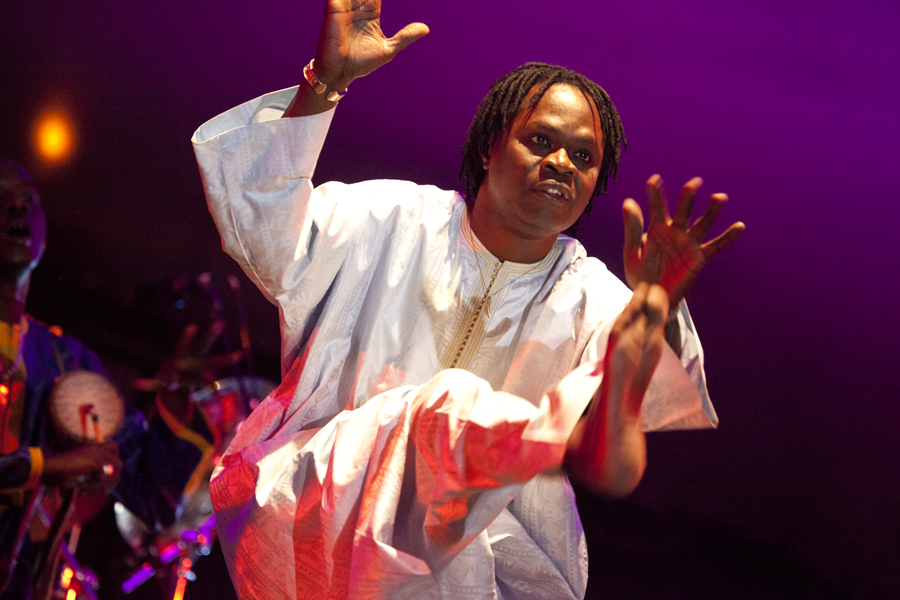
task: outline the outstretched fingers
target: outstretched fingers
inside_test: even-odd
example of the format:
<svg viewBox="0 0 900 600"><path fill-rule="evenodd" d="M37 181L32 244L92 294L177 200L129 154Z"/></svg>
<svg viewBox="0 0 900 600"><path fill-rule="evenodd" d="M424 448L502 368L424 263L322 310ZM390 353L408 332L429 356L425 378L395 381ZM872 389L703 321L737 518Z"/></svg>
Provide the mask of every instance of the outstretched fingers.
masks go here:
<svg viewBox="0 0 900 600"><path fill-rule="evenodd" d="M631 256L639 256L642 248L644 227L643 215L640 207L634 199L628 197L623 204L624 240L624 252L626 259Z"/></svg>
<svg viewBox="0 0 900 600"><path fill-rule="evenodd" d="M728 197L727 194L719 193L711 195L709 204L704 212L695 222L690 229L690 234L700 243L710 230Z"/></svg>
<svg viewBox="0 0 900 600"><path fill-rule="evenodd" d="M646 189L648 197L651 217L651 222L668 223L669 216L668 207L668 201L666 196L662 178L659 174L654 174L648 180L646 184Z"/></svg>
<svg viewBox="0 0 900 600"><path fill-rule="evenodd" d="M416 41L422 38L429 33L429 29L424 23L416 22L407 25L392 37L386 40L389 50L390 59L393 59L401 51Z"/></svg>
<svg viewBox="0 0 900 600"><path fill-rule="evenodd" d="M699 217L690 230L690 235L699 242L706 236L716 220L724 204L728 200L728 196L722 193L718 193L711 196L709 205L703 215ZM726 247L738 237L746 227L740 222L735 222L725 232L714 239L702 245L706 260L710 258Z"/></svg>
<svg viewBox="0 0 900 600"><path fill-rule="evenodd" d="M673 218L672 225L680 229L687 229L697 192L703 181L700 177L694 177L683 186L681 196Z"/></svg>
<svg viewBox="0 0 900 600"><path fill-rule="evenodd" d="M727 230L717 237L703 245L703 249L707 259L710 258L732 243L745 229L745 224L741 222L736 222L730 226Z"/></svg>

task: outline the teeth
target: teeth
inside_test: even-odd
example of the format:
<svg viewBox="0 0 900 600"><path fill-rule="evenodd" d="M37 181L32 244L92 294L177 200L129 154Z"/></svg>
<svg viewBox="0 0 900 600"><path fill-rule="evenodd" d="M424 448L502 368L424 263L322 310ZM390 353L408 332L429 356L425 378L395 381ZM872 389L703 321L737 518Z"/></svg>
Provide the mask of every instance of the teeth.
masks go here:
<svg viewBox="0 0 900 600"><path fill-rule="evenodd" d="M568 190L561 186L547 183L542 183L537 188L540 192L552 197L559 199L563 199L570 198Z"/></svg>

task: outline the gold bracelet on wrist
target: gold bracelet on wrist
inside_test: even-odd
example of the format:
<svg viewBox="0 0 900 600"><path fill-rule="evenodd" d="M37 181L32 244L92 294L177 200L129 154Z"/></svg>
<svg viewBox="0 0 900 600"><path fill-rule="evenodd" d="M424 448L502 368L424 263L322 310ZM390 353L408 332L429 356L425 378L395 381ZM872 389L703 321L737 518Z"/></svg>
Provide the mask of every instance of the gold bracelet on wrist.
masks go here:
<svg viewBox="0 0 900 600"><path fill-rule="evenodd" d="M303 68L303 74L305 79L309 84L317 95L319 95L325 92L327 88L326 84L322 83L317 77L314 72L314 58ZM339 94L335 91L331 91L326 97L326 100L330 102L336 103L346 95L346 90L344 94Z"/></svg>

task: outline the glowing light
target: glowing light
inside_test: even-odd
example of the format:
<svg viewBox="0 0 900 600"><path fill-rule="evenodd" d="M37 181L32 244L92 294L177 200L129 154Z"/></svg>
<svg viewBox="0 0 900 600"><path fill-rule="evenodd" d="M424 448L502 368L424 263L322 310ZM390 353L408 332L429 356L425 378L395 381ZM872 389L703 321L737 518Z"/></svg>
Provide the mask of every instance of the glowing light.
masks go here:
<svg viewBox="0 0 900 600"><path fill-rule="evenodd" d="M63 161L70 155L74 144L74 131L70 120L64 113L57 111L48 111L39 118L35 131L35 145L39 155L46 161L55 163Z"/></svg>
<svg viewBox="0 0 900 600"><path fill-rule="evenodd" d="M172 600L183 600L187 579L185 578L180 578L177 580L175 593Z"/></svg>
<svg viewBox="0 0 900 600"><path fill-rule="evenodd" d="M149 562L145 562L140 569L125 581L121 586L122 591L128 594L140 585L151 578L155 574L155 570ZM119 507L119 503L115 504Z"/></svg>
<svg viewBox="0 0 900 600"><path fill-rule="evenodd" d="M66 596L66 600L77 600L77 594L76 590L74 588L70 589L69 589Z"/></svg>
<svg viewBox="0 0 900 600"><path fill-rule="evenodd" d="M74 575L73 571L70 567L66 567L63 571L61 577L61 588L68 588Z"/></svg>

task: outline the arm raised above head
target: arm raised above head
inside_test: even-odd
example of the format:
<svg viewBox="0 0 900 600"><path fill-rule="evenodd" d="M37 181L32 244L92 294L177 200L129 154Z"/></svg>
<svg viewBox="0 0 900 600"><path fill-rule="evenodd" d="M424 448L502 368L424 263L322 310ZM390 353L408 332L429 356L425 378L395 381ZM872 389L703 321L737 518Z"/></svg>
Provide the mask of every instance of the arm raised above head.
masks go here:
<svg viewBox="0 0 900 600"><path fill-rule="evenodd" d="M303 84L285 113L285 117L306 116L326 111L334 107L337 101L331 92L342 95L353 80L367 75L393 59L399 52L428 33L428 27L421 23L410 23L389 39L380 28L381 0L327 0L325 14L313 66L314 79L324 85L315 90L311 85Z"/></svg>

